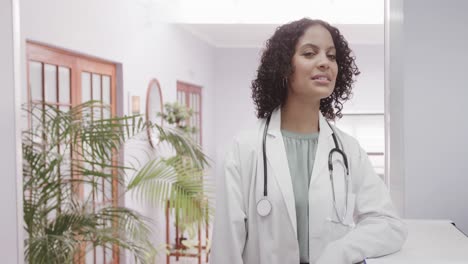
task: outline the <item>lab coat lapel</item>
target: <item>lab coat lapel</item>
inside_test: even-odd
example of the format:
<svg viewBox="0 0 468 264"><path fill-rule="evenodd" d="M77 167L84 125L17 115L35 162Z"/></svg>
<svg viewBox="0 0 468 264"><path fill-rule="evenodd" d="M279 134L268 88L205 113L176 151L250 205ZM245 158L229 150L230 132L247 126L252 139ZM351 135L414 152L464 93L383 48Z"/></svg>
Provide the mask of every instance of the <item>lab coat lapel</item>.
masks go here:
<svg viewBox="0 0 468 264"><path fill-rule="evenodd" d="M294 233L297 237L297 228L295 204L295 200L289 166L285 148L281 131L281 108L277 108L272 114L268 131L266 145L267 159L273 171L269 172L269 174L274 176L282 193L289 217L294 230ZM319 129L320 129L316 156L313 171L311 177L310 186L316 183L318 187L328 183L328 178L324 176L322 172L328 167L328 153L334 146L332 135L332 131L323 115L319 112ZM309 201L313 195L313 192L309 192ZM323 215L319 214L322 219Z"/></svg>
<svg viewBox="0 0 468 264"><path fill-rule="evenodd" d="M310 263L314 263L323 250L324 245L322 236L325 228L324 221L329 215L332 203L331 202L330 184L328 172L328 156L329 152L334 146L332 131L323 115L319 112L319 136L314 165L311 177L309 189L309 249Z"/></svg>
<svg viewBox="0 0 468 264"><path fill-rule="evenodd" d="M281 109L277 108L272 114L268 131L266 145L267 159L273 171L269 172L269 176L273 175L276 179L278 185L281 190L283 197L296 238L297 236L297 230L295 205L295 201L287 156L281 132Z"/></svg>
<svg viewBox="0 0 468 264"><path fill-rule="evenodd" d="M311 186L315 184L319 184L322 182L317 182L329 179L325 177L320 177L323 170L327 168L328 164L328 154L330 150L334 147L334 144L332 135L333 131L329 126L325 118L320 112L319 115L319 135L318 142L313 169L310 182L309 191Z"/></svg>

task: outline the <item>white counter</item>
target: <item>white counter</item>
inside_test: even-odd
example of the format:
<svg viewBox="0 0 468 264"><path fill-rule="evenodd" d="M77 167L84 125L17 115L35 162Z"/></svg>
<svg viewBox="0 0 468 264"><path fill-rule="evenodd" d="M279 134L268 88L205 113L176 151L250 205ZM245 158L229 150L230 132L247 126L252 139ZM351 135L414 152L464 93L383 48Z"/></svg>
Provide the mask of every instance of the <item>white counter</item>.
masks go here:
<svg viewBox="0 0 468 264"><path fill-rule="evenodd" d="M365 260L369 264L400 264L404 263L419 264L468 264L468 237L455 227L450 220L405 220L408 226L408 237L406 242L401 251L390 255L378 258Z"/></svg>

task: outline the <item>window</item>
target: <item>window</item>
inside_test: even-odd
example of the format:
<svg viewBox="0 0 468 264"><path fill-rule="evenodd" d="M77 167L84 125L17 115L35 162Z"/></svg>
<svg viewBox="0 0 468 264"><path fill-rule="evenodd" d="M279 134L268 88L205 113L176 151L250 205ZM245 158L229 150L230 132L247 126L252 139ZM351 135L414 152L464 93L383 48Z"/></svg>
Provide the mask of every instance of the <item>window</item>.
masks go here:
<svg viewBox="0 0 468 264"><path fill-rule="evenodd" d="M386 180L385 173L385 142L384 119L384 114L374 113L368 114L343 114L343 117L336 122L336 126L357 139L362 148L366 151L373 166L376 172L384 181Z"/></svg>
<svg viewBox="0 0 468 264"><path fill-rule="evenodd" d="M202 106L201 87L193 85L178 81L177 84L177 102L182 105L184 105L193 110L193 114L191 118L186 121L186 125L195 127L197 132L193 134L193 140L200 145L202 145L202 117L201 112Z"/></svg>
<svg viewBox="0 0 468 264"><path fill-rule="evenodd" d="M98 59L84 56L63 50L27 41L27 74L28 78L27 99L31 104L41 104L45 102L56 106L65 111L75 106L90 100L99 100L110 106L110 112L102 109L93 112L92 118L105 118L116 115L116 68L115 64ZM102 192L92 192L90 186L83 184L76 189L81 198L92 197L93 210L101 204L112 203L117 207L118 195L118 182L115 178L108 182L102 182ZM89 264L106 263L119 263L119 254L117 245L112 250L101 248L93 248L84 256L77 257L77 263ZM26 121L29 127L35 126L29 117ZM70 177L79 177L82 175L73 175Z"/></svg>

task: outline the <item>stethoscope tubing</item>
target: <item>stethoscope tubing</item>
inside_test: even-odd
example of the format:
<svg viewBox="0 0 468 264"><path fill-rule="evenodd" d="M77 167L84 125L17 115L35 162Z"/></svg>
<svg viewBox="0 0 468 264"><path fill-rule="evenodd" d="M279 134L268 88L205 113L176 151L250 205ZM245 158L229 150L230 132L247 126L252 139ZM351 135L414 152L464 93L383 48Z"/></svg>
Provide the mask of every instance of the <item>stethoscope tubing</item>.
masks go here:
<svg viewBox="0 0 468 264"><path fill-rule="evenodd" d="M328 166L332 191L333 203L336 215L340 223L344 224L345 219L347 212L348 204L348 200L349 170L348 161L346 153L342 150L339 147L338 141L334 130L331 125L327 121L327 123L332 131L332 135L335 146L329 153L328 158ZM346 197L344 212L342 217L339 216L336 203L335 189L333 177L333 168L332 157L335 152L339 153L342 156L346 171L345 179ZM262 210L262 213L258 213L263 216L268 215L271 208L271 204L267 198L268 194L268 189L267 184L268 178L266 154L266 141L267 133L269 125L271 118L271 114L267 118L264 130L263 137L262 147L263 157L264 179L264 186L263 197L257 205L257 209L260 208L260 204L264 204L265 200L268 204L269 210Z"/></svg>

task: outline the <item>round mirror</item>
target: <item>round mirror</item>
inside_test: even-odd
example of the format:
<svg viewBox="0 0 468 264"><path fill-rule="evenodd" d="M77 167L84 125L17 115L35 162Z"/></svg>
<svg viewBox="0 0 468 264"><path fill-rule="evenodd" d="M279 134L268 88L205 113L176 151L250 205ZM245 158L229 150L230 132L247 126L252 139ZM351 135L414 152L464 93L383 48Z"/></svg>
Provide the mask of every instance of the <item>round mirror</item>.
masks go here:
<svg viewBox="0 0 468 264"><path fill-rule="evenodd" d="M146 121L151 124L156 124L162 126L163 122L163 118L157 115L159 113L163 114L163 102L161 88L159 83L157 79L152 79L147 89L146 102ZM148 138L150 145L154 148L159 141L158 137L157 130L149 126L148 126L147 130Z"/></svg>

